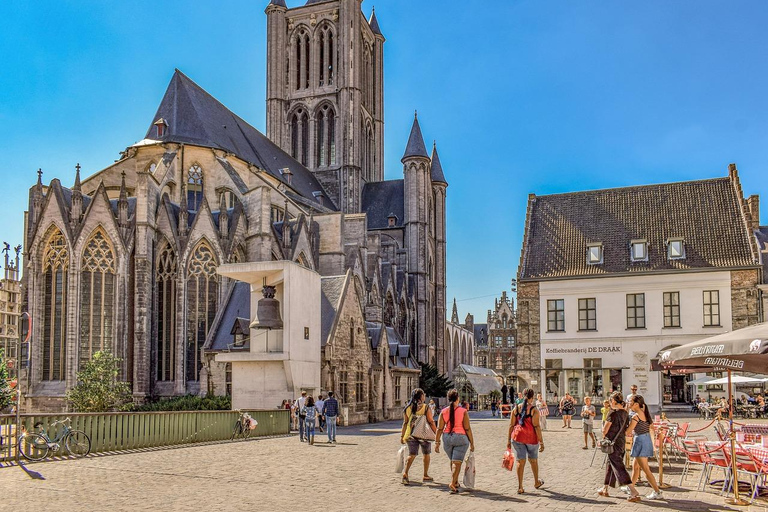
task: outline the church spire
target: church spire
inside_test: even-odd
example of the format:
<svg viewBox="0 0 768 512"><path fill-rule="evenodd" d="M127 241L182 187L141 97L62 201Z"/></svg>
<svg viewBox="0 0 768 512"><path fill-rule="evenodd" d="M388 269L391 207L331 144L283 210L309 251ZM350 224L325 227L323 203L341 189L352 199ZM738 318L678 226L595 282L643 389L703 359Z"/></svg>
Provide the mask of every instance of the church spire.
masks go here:
<svg viewBox="0 0 768 512"><path fill-rule="evenodd" d="M436 147L436 141L433 141L433 148L431 158L431 179L433 183L439 183L447 185L447 182L445 178L439 157Z"/></svg>
<svg viewBox="0 0 768 512"><path fill-rule="evenodd" d="M372 31L376 35L383 36L375 13L375 6L372 10L371 16L368 21L368 23Z"/></svg>
<svg viewBox="0 0 768 512"><path fill-rule="evenodd" d="M451 319L451 323L457 325L460 323L457 310L457 305L455 297L454 296L453 303L452 314Z"/></svg>
<svg viewBox="0 0 768 512"><path fill-rule="evenodd" d="M429 158L424 141L418 120L417 113L416 111L414 114L414 120L405 152L401 160L403 163L407 158L420 157Z"/></svg>
<svg viewBox="0 0 768 512"><path fill-rule="evenodd" d="M39 220L43 202L43 193L42 176L43 172L40 168L37 172L38 177L37 182L34 188L32 206L33 206L32 219L33 223Z"/></svg>
<svg viewBox="0 0 768 512"><path fill-rule="evenodd" d="M81 168L79 162L76 166L76 175L74 184L72 190L70 210L70 225L73 231L75 230L81 219L83 206L83 199L81 191L80 170Z"/></svg>
<svg viewBox="0 0 768 512"><path fill-rule="evenodd" d="M80 171L81 167L79 163L77 163L75 167L76 169L76 174L75 181L73 187L73 191L80 192L81 192L81 186Z"/></svg>

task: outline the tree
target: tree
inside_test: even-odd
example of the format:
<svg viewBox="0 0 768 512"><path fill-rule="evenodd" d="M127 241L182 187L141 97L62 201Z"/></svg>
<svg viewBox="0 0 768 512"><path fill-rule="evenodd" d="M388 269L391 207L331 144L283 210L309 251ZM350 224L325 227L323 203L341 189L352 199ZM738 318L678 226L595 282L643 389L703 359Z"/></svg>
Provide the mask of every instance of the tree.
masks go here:
<svg viewBox="0 0 768 512"><path fill-rule="evenodd" d="M420 382L420 386L425 392L426 396L437 397L445 397L448 391L453 387L453 383L433 365L425 364L421 366Z"/></svg>
<svg viewBox="0 0 768 512"><path fill-rule="evenodd" d="M0 411L11 405L14 401L15 392L11 387L9 381L10 377L3 350L0 348Z"/></svg>
<svg viewBox="0 0 768 512"><path fill-rule="evenodd" d="M92 359L84 364L82 370L77 373L77 385L67 392L67 400L72 409L78 412L101 412L127 410L132 408L132 397L129 383L118 381L120 359L114 356L107 351L93 353Z"/></svg>

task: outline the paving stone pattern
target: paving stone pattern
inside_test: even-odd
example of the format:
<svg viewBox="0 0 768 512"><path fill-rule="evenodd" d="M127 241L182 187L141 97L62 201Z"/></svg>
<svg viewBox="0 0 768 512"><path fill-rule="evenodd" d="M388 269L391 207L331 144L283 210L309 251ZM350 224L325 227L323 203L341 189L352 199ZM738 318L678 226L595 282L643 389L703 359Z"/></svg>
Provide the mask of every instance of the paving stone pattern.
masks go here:
<svg viewBox="0 0 768 512"><path fill-rule="evenodd" d="M429 510L491 511L544 509L556 511L611 511L661 509L700 511L743 510L766 512L768 503L764 498L748 508L730 508L716 491L695 492L699 471L687 479L685 488L675 487L665 492L667 500L630 503L619 497L603 498L594 493L603 480L602 458L599 452L591 468L592 450L583 450L580 423L570 430L562 429L558 419L550 419L545 436L546 449L540 460L545 487L535 491L530 471L526 471L526 495L517 495L516 474L503 470L500 465L508 423L504 420L492 419L488 413L472 414L476 439L477 489L457 495L448 494L449 466L445 454L433 454L431 474L437 483L425 485L421 483L422 463L419 456L411 472L411 486L403 486L394 470L395 456L399 446L399 424L392 422L339 429L337 446L324 444L325 434L318 434L315 447L300 443L296 436L233 442L66 460L0 468L0 510L45 510L55 505L56 510L164 510L230 510L271 511L283 510L380 511ZM665 481L678 486L681 464L677 462ZM703 421L695 420L693 429L707 424ZM644 486L640 491L645 495L651 490Z"/></svg>

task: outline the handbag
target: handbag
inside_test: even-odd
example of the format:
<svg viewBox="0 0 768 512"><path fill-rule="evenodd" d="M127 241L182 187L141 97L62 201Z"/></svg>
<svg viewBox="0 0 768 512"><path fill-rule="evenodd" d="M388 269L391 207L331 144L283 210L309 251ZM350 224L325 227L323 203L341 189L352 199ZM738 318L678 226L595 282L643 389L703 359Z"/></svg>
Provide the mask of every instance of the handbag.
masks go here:
<svg viewBox="0 0 768 512"><path fill-rule="evenodd" d="M430 427L427 420L426 414L424 415L417 415L412 419L411 432L411 437L421 440L430 441L435 441L436 436Z"/></svg>
<svg viewBox="0 0 768 512"><path fill-rule="evenodd" d="M613 439L614 440L610 440L605 438L601 439L600 444L600 448L602 452L608 455L612 454L614 451L614 445L619 436L623 432L626 422L626 418L622 424L621 428L617 432Z"/></svg>
<svg viewBox="0 0 768 512"><path fill-rule="evenodd" d="M513 450L506 450L503 455L502 468L507 469L505 470L511 471L514 469L515 457Z"/></svg>

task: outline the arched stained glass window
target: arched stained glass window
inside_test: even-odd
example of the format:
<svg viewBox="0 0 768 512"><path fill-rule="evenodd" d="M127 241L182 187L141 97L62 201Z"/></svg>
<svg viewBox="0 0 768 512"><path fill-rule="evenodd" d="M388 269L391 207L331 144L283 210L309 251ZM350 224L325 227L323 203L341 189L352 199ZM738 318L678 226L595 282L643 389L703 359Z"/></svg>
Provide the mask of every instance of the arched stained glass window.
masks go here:
<svg viewBox="0 0 768 512"><path fill-rule="evenodd" d="M175 377L176 318L177 284L178 265L175 251L169 243L165 242L158 256L156 266L156 281L157 327L158 331L156 357L156 364L157 372L156 377L158 381L172 381Z"/></svg>
<svg viewBox="0 0 768 512"><path fill-rule="evenodd" d="M315 122L316 130L316 163L318 167L328 166L335 164L336 156L335 136L336 130L336 118L335 113L332 107L326 104L317 111Z"/></svg>
<svg viewBox="0 0 768 512"><path fill-rule="evenodd" d="M103 229L99 227L87 241L83 252L80 278L80 302L79 367L90 361L96 351L112 350L114 322L116 271L115 257L112 245Z"/></svg>
<svg viewBox="0 0 768 512"><path fill-rule="evenodd" d="M53 227L46 241L42 262L44 300L43 309L43 349L42 380L48 380L57 381L66 379L66 320L67 282L69 259L67 244L61 231Z"/></svg>
<svg viewBox="0 0 768 512"><path fill-rule="evenodd" d="M202 364L200 357L200 351L216 314L218 289L217 261L213 250L206 241L201 241L197 246L192 254L187 267L187 315L186 381L197 381Z"/></svg>
<svg viewBox="0 0 768 512"><path fill-rule="evenodd" d="M197 211L202 204L203 196L203 170L198 164L194 164L188 169L187 184L187 206L189 211Z"/></svg>
<svg viewBox="0 0 768 512"><path fill-rule="evenodd" d="M299 109L291 117L291 146L292 156L304 166L308 166L309 152L309 118L307 112L303 109Z"/></svg>

